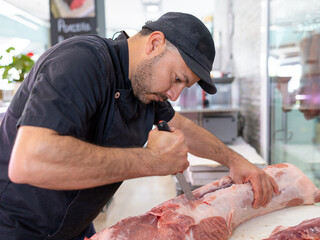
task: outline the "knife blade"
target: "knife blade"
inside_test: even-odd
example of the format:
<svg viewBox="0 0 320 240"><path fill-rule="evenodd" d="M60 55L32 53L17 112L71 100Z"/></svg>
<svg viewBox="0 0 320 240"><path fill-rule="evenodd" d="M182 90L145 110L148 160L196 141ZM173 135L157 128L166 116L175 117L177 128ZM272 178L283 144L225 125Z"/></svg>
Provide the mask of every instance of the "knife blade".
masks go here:
<svg viewBox="0 0 320 240"><path fill-rule="evenodd" d="M191 190L191 188L188 182L187 182L185 177L183 173L178 173L174 176L176 176L176 180L177 179L179 184L182 189L182 190L185 194L185 195L189 201L191 201L195 200L195 198Z"/></svg>
<svg viewBox="0 0 320 240"><path fill-rule="evenodd" d="M182 171L181 173L178 173L175 175L178 182L182 190L185 194L185 195L189 201L192 201L196 199L192 193L191 188L184 175ZM168 122L161 120L163 121L159 121L157 125L158 129L158 130L162 131L166 131L170 132L170 129L167 123Z"/></svg>

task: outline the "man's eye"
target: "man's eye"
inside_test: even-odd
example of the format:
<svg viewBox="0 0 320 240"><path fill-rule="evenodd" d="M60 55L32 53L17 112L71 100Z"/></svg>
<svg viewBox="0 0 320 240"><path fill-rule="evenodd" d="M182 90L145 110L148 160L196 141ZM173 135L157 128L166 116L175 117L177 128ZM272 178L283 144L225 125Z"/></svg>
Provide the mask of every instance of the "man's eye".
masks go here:
<svg viewBox="0 0 320 240"><path fill-rule="evenodd" d="M179 83L182 81L178 78L176 78L176 82Z"/></svg>

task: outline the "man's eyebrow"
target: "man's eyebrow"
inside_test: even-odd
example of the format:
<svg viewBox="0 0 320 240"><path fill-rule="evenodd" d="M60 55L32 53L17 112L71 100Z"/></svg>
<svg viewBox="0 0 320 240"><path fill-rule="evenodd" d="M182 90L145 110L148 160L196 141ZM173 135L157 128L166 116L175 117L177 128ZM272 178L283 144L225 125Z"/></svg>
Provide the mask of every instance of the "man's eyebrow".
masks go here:
<svg viewBox="0 0 320 240"><path fill-rule="evenodd" d="M189 87L191 86L189 86L190 82L190 81L187 75L183 74L183 76L185 80L187 86Z"/></svg>

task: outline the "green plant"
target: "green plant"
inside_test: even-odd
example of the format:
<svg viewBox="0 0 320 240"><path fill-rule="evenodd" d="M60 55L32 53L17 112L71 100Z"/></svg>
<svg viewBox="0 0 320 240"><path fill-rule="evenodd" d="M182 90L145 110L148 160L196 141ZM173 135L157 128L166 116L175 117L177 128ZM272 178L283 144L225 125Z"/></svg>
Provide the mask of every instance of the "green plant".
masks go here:
<svg viewBox="0 0 320 240"><path fill-rule="evenodd" d="M6 65L0 65L0 69L4 68L4 72L2 74L2 79L4 80L8 80L9 83L14 81L18 82L22 82L24 79L26 75L31 69L34 64L34 62L31 58L33 55L33 53L28 53L27 55L21 54L12 57L12 62ZM12 73L8 73L11 69L15 69L18 73L19 74L19 78L14 78ZM7 53L11 53L9 52L16 49L12 47L11 47L6 50ZM4 56L0 56L0 61L3 57Z"/></svg>

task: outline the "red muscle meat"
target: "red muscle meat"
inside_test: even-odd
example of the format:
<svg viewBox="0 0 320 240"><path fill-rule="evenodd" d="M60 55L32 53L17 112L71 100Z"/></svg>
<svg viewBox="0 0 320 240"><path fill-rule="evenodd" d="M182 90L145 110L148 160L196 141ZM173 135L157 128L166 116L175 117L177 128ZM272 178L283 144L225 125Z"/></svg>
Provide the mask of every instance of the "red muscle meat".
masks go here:
<svg viewBox="0 0 320 240"><path fill-rule="evenodd" d="M317 218L313 218L313 219L306 220L295 226L287 228L281 228L277 227L269 238L263 240L320 240L320 217Z"/></svg>
<svg viewBox="0 0 320 240"><path fill-rule="evenodd" d="M227 176L193 191L196 200L189 202L184 195L177 197L155 207L145 214L140 216L130 217L119 222L110 228L106 229L101 232L94 235L90 240L113 240L117 239L144 240L207 240L226 240L231 236L233 229L242 223L254 217L261 215L290 206L294 206L306 204L313 204L320 201L320 191L298 168L291 164L277 164L265 168L264 171L272 176L278 184L280 193L279 195L274 195L270 203L264 208L253 209L252 204L254 197L251 184L233 184L230 178Z"/></svg>

